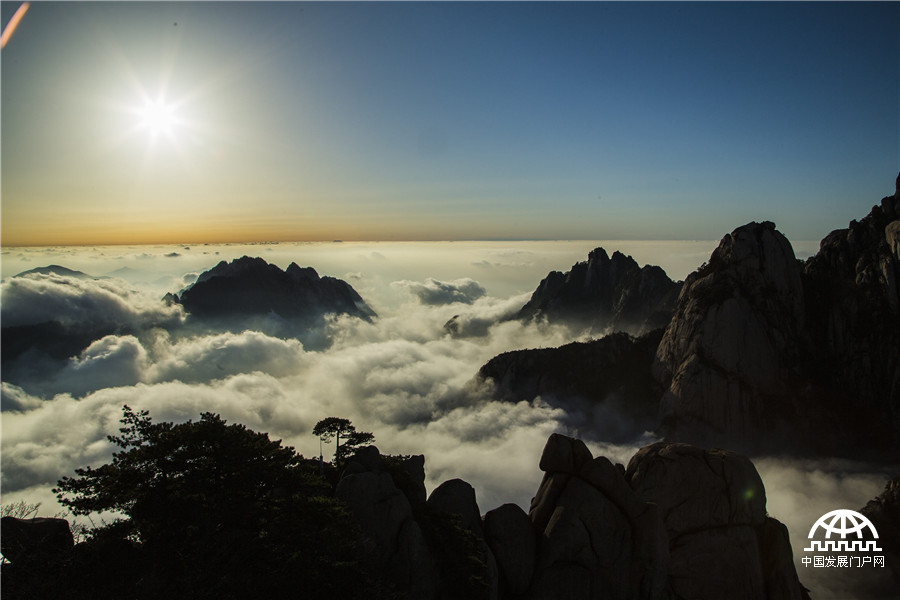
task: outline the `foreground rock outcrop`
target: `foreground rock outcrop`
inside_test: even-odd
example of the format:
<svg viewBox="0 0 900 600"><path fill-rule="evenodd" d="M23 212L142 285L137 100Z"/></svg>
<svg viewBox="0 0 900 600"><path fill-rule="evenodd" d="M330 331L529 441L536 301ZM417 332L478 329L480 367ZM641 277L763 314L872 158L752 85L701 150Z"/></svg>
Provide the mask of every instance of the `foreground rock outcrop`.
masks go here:
<svg viewBox="0 0 900 600"><path fill-rule="evenodd" d="M528 514L537 539L534 571L529 588L522 598L736 598L798 599L806 597L793 566L790 544L785 527L765 514L765 491L755 468L746 457L726 451L708 451L682 444L657 443L642 449L630 461L627 470L603 457L594 458L582 441L554 434L548 441L540 462L545 475Z"/></svg>
<svg viewBox="0 0 900 600"><path fill-rule="evenodd" d="M39 564L44 567L62 561L71 556L74 545L74 539L68 523L65 519L40 517L25 519L7 516L0 519L0 551L7 560L19 564Z"/></svg>
<svg viewBox="0 0 900 600"><path fill-rule="evenodd" d="M547 441L538 466L544 475L527 513L514 503L481 514L473 487L458 478L441 483L426 498L424 456L382 456L375 446L364 447L348 460L342 471L319 463L320 484L333 492L338 513L348 515L347 528L335 528L335 522L311 521L283 543L278 550L314 562L306 536L320 535L314 551L329 555L342 547L339 558L360 578L351 597L429 600L600 600L718 600L803 600L808 598L794 568L786 527L766 514L766 493L751 460L734 452L661 442L640 449L625 467L602 456L594 457L583 441L554 433ZM3 565L4 597L147 598L268 597L272 594L209 587L212 574L222 577L221 564L159 562L173 554L153 558L153 543L121 538L109 530L74 547L67 522L61 519L2 519L2 552L10 562ZM322 561L322 570L304 571L290 589L341 589L328 579L345 572ZM870 514L895 520L895 490L891 487ZM242 582L241 569L256 578L269 567L244 560L229 566ZM217 523L221 541L240 533L246 522ZM191 589L169 586L174 568L188 568L187 585L199 584ZM190 519L173 525L172 536L188 535L194 527ZM272 535L279 523L267 521L258 535ZM222 548L201 547L200 556L221 554ZM251 534L228 554L256 537ZM327 493L317 501L332 502Z"/></svg>
<svg viewBox="0 0 900 600"><path fill-rule="evenodd" d="M498 597L498 579L496 563L485 539L474 489L467 483L458 479L448 481L437 487L426 500L424 462L423 456L400 457L382 456L373 445L361 450L350 460L335 490L335 496L346 503L362 531L370 568L384 575L402 597L421 599L481 598L490 600Z"/></svg>
<svg viewBox="0 0 900 600"><path fill-rule="evenodd" d="M575 264L567 273L553 271L541 282L517 316L521 319L541 318L557 322L565 322L581 327L590 327L592 332L600 334L610 331L624 331L634 334L641 334L666 325L671 317L680 284L671 280L660 267L649 265L642 267L632 258L617 251L610 257L602 247L589 252L588 261Z"/></svg>
<svg viewBox="0 0 900 600"><path fill-rule="evenodd" d="M480 517L474 488L457 478L438 486L425 502L423 488L402 484L408 474L417 483L425 477L418 457L400 460L380 456L375 448L368 448L349 464L335 494L348 504L370 541L373 560L390 574L398 590L409 591L409 598L600 599L709 599L800 600L808 597L796 574L786 527L766 514L766 492L754 465L744 456L724 450L705 450L685 444L659 442L641 449L625 467L593 455L582 441L554 433L547 441L538 467L545 473L528 512L514 504L504 504Z"/></svg>

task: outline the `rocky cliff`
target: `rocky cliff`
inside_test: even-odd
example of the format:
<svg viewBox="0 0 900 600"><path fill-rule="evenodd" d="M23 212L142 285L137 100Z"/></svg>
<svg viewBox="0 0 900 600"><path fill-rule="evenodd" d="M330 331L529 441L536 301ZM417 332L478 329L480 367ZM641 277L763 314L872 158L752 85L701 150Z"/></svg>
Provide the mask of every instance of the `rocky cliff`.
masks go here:
<svg viewBox="0 0 900 600"><path fill-rule="evenodd" d="M284 271L260 258L244 257L228 262L223 261L211 269L200 274L196 282L182 293L180 298L174 295L166 296L169 300L181 303L193 318L211 318L274 314L284 319L313 319L329 313L346 314L369 320L375 314L352 287L342 280L330 277L320 277L312 267L302 268L293 263Z"/></svg>
<svg viewBox="0 0 900 600"><path fill-rule="evenodd" d="M818 253L804 263L797 259L789 242L771 222L749 223L725 235L706 263L679 284L649 286L659 292L618 296L619 291L642 289L626 285L640 271L631 259L617 253L610 259L600 248L566 274L550 273L520 314L531 318L590 313L602 323L617 323L625 313L608 308L627 305L620 298L644 298L649 304L678 292L649 366L643 353L654 334L631 343L621 336L558 348L507 353L488 362L478 376L493 381L497 398L513 401L539 396L572 412L582 432L599 437L611 435L572 398L588 399L595 408L614 388L624 392L617 409L630 419L630 407L657 404L653 428L670 440L734 448L750 452L781 451L895 460L900 458L900 264L900 176L896 194L885 198L864 218L826 236ZM651 372L653 381L641 383L639 374Z"/></svg>
<svg viewBox="0 0 900 600"><path fill-rule="evenodd" d="M867 432L894 448L893 459L900 457L896 450L900 437L900 175L895 196L884 198L866 217L830 234L821 242L819 252L805 263L802 274L805 291L806 330L812 345L814 359L809 364L809 378L815 382L815 393L833 407L844 427Z"/></svg>
<svg viewBox="0 0 900 600"><path fill-rule="evenodd" d="M796 259L790 244L772 223L750 223L724 237L708 262L686 279L673 316L657 350L653 374L666 390L660 402L661 431L670 439L702 444L721 444L755 451L788 449L833 454L879 453L882 459L896 457L900 428L900 265L897 238L898 195L886 198L865 218L823 239L818 253L804 264Z"/></svg>
<svg viewBox="0 0 900 600"><path fill-rule="evenodd" d="M588 261L575 264L566 274L554 270L542 281L517 316L522 319L542 318L552 321L570 323L579 327L590 327L593 332L623 331L638 334L667 325L681 284L672 281L660 267L648 265L640 267L634 259L617 251L610 257L602 247L589 252Z"/></svg>
<svg viewBox="0 0 900 600"><path fill-rule="evenodd" d="M770 440L774 428L798 422L803 409L796 396L799 365L809 347L805 334L804 291L801 278L801 268L787 239L769 222L748 224L725 236L706 264L686 278L676 309L657 350L653 373L666 390L661 399L660 412L664 432L670 437L702 444L722 444L728 441L754 444L766 435Z"/></svg>

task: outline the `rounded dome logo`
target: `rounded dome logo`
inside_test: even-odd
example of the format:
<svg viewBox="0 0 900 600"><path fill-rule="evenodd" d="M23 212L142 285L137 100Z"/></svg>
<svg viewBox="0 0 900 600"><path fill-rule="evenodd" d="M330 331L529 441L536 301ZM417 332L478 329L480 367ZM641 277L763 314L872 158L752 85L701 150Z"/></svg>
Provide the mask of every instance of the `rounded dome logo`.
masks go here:
<svg viewBox="0 0 900 600"><path fill-rule="evenodd" d="M805 554L801 562L806 566L812 564L816 567L832 567L875 566L884 567L884 555L875 556L864 553L883 551L878 545L878 534L876 528L867 517L855 511L846 509L837 509L822 515L811 528L809 534L809 547L804 548L805 552L818 553L811 558Z"/></svg>
<svg viewBox="0 0 900 600"><path fill-rule="evenodd" d="M876 529L866 516L854 511L845 509L839 509L827 513L818 519L811 529L809 535L810 547L803 549L807 551L881 551L876 542L878 535ZM825 531L825 541L814 540L820 528Z"/></svg>

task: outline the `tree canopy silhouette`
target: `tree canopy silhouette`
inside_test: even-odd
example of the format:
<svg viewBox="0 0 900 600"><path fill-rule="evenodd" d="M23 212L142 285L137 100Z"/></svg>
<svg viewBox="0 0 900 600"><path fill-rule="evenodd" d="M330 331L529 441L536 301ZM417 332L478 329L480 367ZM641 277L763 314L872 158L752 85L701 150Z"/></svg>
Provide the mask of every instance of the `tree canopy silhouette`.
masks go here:
<svg viewBox="0 0 900 600"><path fill-rule="evenodd" d="M318 436L324 442L329 442L334 438L336 442L335 455L335 463L340 464L348 456L360 448L374 442L374 434L367 432L358 432L348 419L336 417L327 417L316 424L313 430L313 434ZM340 445L343 438L344 444Z"/></svg>
<svg viewBox="0 0 900 600"><path fill-rule="evenodd" d="M107 571L118 564L120 571L108 596L198 598L288 597L302 590L311 594L328 593L341 597L356 597L358 590L378 588L359 568L358 533L345 508L330 495L330 487L316 472L316 464L287 447L239 424L228 424L216 414L203 413L199 421L177 424L152 421L147 411L136 412L125 405L119 435L108 437L118 448L109 464L75 470L76 477L63 477L55 490L61 503L78 515L111 511L124 517L94 529L87 544L95 554L87 566L103 563ZM102 586L96 582L90 588L103 598Z"/></svg>

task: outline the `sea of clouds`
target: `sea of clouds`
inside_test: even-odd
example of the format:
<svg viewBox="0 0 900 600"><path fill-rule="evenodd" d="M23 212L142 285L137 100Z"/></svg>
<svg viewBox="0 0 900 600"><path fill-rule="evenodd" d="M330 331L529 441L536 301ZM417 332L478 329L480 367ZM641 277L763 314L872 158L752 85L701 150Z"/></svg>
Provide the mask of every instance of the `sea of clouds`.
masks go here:
<svg viewBox="0 0 900 600"><path fill-rule="evenodd" d="M320 443L311 432L316 421L328 416L348 417L359 430L372 432L382 453L426 455L427 489L459 476L474 485L482 513L508 501L527 507L542 477L537 465L545 440L553 432L581 435L594 453L624 463L652 434L619 446L591 437L589 430L572 431L572 418L538 398L522 398L518 403L496 402L475 374L492 356L514 349L557 346L585 336L566 327L509 320L550 270L567 270L597 245L631 254L640 264L661 264L674 279L681 279L707 259L716 242L459 242L420 244L280 244L236 246L5 249L3 253L2 326L24 326L50 320L103 333L80 354L60 361L32 352L2 378L2 503L41 502L43 515L59 510L50 488L76 468L108 462L113 449L105 437L117 431L123 405L149 410L155 420L185 421L210 411L281 440L306 456L319 456ZM350 317L329 318L318 334L328 341L324 348L310 349L299 339L274 335L264 327L232 331L200 331L186 327L182 307L162 302L164 293L179 291L205 269L243 255L260 256L284 269L291 261L348 281L379 315L370 322ZM767 488L769 513L789 525L797 557L811 525L823 513L836 508L859 508L882 490L886 476L879 468L837 461L807 461L761 458L756 461ZM91 278L42 274L14 277L16 273L53 263L88 273ZM457 316L457 335L450 335L444 324Z"/></svg>

